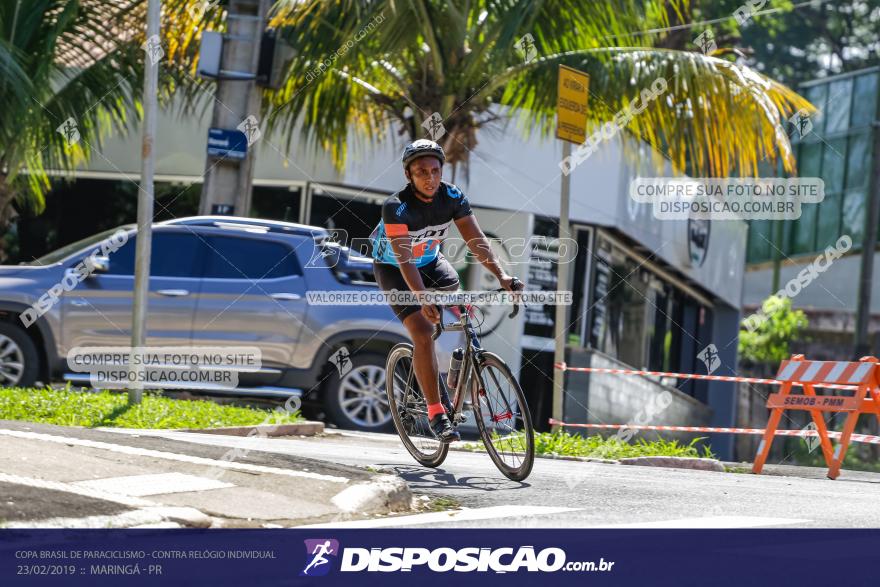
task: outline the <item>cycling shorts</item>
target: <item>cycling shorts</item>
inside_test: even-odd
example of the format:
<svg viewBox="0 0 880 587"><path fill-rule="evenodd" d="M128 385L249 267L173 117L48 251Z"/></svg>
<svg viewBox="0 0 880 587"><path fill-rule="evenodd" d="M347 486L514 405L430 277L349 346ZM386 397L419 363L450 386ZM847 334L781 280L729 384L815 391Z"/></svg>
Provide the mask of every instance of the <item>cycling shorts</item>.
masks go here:
<svg viewBox="0 0 880 587"><path fill-rule="evenodd" d="M450 291L456 291L459 286L458 274L446 258L439 254L432 262L417 268L427 289ZM386 292L393 290L402 291L411 291L403 276L399 267L394 265L374 261L374 273L379 287ZM402 322L409 316L421 310L421 305L405 305L391 304L391 308Z"/></svg>

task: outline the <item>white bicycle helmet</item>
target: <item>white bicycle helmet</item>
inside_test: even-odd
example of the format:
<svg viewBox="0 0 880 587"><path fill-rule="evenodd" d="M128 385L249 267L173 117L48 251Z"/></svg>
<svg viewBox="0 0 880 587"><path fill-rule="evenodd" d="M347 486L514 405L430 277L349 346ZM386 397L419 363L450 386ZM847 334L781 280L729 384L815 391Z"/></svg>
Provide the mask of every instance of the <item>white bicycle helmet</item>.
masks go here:
<svg viewBox="0 0 880 587"><path fill-rule="evenodd" d="M405 170L411 162L421 157L428 156L436 157L440 161L441 165L445 163L445 154L442 147L437 143L431 140L425 139L418 139L406 147L403 152L402 161Z"/></svg>

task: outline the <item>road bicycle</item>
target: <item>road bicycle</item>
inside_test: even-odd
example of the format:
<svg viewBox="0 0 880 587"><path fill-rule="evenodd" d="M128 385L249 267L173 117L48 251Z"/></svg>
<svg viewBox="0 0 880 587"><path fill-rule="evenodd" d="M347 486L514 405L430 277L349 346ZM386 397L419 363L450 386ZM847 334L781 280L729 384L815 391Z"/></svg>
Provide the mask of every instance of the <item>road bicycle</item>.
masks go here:
<svg viewBox="0 0 880 587"><path fill-rule="evenodd" d="M506 364L499 356L482 348L467 307L458 305L459 321L443 325L442 321L435 325L434 340L445 330L465 332L465 346L458 380L451 401L442 376L439 381L441 396L451 422L457 427L468 418L465 412L465 399L469 394L471 408L480 436L489 455L502 474L513 481L523 481L530 473L533 465L535 448L534 433L531 417L522 389ZM428 423L426 402L415 377L412 358L413 346L408 343L399 343L390 351L386 365L386 389L395 427L406 449L422 466L437 467L445 461L450 445L439 442L433 434ZM520 309L517 302L508 318L514 318Z"/></svg>

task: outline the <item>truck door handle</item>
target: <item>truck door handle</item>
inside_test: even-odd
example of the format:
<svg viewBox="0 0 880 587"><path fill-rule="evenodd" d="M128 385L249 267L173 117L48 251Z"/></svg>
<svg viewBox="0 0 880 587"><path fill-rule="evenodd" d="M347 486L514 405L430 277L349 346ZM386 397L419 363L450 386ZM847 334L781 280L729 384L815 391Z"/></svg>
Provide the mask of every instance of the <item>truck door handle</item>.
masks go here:
<svg viewBox="0 0 880 587"><path fill-rule="evenodd" d="M164 296L173 297L181 297L189 295L189 291L182 289L164 289L162 290L157 290L157 294Z"/></svg>
<svg viewBox="0 0 880 587"><path fill-rule="evenodd" d="M280 293L276 293L270 294L270 297L277 300L292 301L301 299L301 295L294 293L282 292Z"/></svg>

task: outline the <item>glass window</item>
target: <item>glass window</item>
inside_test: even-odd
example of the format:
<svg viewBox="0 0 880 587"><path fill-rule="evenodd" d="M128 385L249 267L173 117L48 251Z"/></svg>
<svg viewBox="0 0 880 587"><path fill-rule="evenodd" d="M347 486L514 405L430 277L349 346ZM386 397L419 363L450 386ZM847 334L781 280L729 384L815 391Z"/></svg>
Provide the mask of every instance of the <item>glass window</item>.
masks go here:
<svg viewBox="0 0 880 587"><path fill-rule="evenodd" d="M801 144L799 151L798 166L799 177L819 177L821 165L822 148L823 144L820 142L813 142Z"/></svg>
<svg viewBox="0 0 880 587"><path fill-rule="evenodd" d="M212 278L239 279L268 279L302 274L293 250L279 243L245 237L215 237L210 237L204 276Z"/></svg>
<svg viewBox="0 0 880 587"><path fill-rule="evenodd" d="M596 348L619 360L637 368L646 367L648 363L649 342L654 322L654 308L648 304L652 274L623 252L615 248L610 252L600 250L601 254L597 256L596 277L594 289L592 340Z"/></svg>
<svg viewBox="0 0 880 587"><path fill-rule="evenodd" d="M849 141L847 170L846 177L846 188L862 187L867 185L867 180L869 175L871 146L871 137L870 133L862 133L850 137Z"/></svg>
<svg viewBox="0 0 880 587"><path fill-rule="evenodd" d="M825 182L825 194L837 193L843 190L843 184L846 150L846 139L837 139L827 142L823 147L823 159L821 176Z"/></svg>
<svg viewBox="0 0 880 587"><path fill-rule="evenodd" d="M866 191L863 189L849 191L843 196L842 213L842 221L841 234L848 234L852 239L854 247L861 245L864 233L866 206Z"/></svg>
<svg viewBox="0 0 880 587"><path fill-rule="evenodd" d="M647 365L650 370L665 370L669 368L672 351L674 300L672 287L655 277L651 275L651 286L648 293L649 306L648 311Z"/></svg>
<svg viewBox="0 0 880 587"><path fill-rule="evenodd" d="M197 259L201 244L199 237L191 233L181 233L155 232L152 237L150 268L150 276L163 277L194 277L198 276ZM135 254L137 237L133 235L118 251L109 254L110 263L108 274L134 276Z"/></svg>
<svg viewBox="0 0 880 587"><path fill-rule="evenodd" d="M109 229L86 238L64 246L41 257L33 261L20 263L23 265L34 266L41 266L50 265L63 260L67 257L81 251L90 255L96 248L100 248L101 241L108 238L118 230L129 227L124 227Z"/></svg>
<svg viewBox="0 0 880 587"><path fill-rule="evenodd" d="M791 236L792 250L792 254L800 254L814 251L816 220L818 206L814 205L803 205L801 217L794 222Z"/></svg>
<svg viewBox="0 0 880 587"><path fill-rule="evenodd" d="M821 135L824 131L824 126L828 86L827 82L807 88L805 97L818 111L811 117L813 125L813 131Z"/></svg>
<svg viewBox="0 0 880 587"><path fill-rule="evenodd" d="M121 275L134 275L134 270L135 250L136 236L132 235L122 247L108 256L110 260L108 274ZM153 235L154 240L158 235Z"/></svg>
<svg viewBox="0 0 880 587"><path fill-rule="evenodd" d="M842 132L846 131L849 127L849 119L853 78L849 78L831 82L829 88L826 109L827 114L826 117L825 134L829 135L833 133Z"/></svg>
<svg viewBox="0 0 880 587"><path fill-rule="evenodd" d="M816 249L821 250L835 243L840 236L840 218L841 194L826 195L824 200L819 204L806 204L803 206L818 207L817 216L817 232Z"/></svg>
<svg viewBox="0 0 880 587"><path fill-rule="evenodd" d="M619 319L616 325L618 329L618 358L622 361L637 368L647 368L648 317L650 308L647 303L648 287L650 273L644 269L640 269L635 261L627 257L625 265L624 273L618 273L617 278L621 280L622 284L617 295L612 294L613 303L617 304L616 315Z"/></svg>
<svg viewBox="0 0 880 587"><path fill-rule="evenodd" d="M868 126L876 119L877 113L878 79L880 75L875 72L870 74L862 75L856 78L854 84L854 91L852 119L851 127L857 127Z"/></svg>
<svg viewBox="0 0 880 587"><path fill-rule="evenodd" d="M787 255L792 254L792 248L790 242L790 238L792 227L795 221L787 220L766 220L768 227L766 234L762 234L758 235L758 239L766 248L767 252L767 256L766 260L773 260L778 257L783 258Z"/></svg>
<svg viewBox="0 0 880 587"><path fill-rule="evenodd" d="M771 227L771 220L756 220L750 222L749 227L748 250L747 249L748 262L762 262L772 259L772 252L770 244L772 242Z"/></svg>
<svg viewBox="0 0 880 587"><path fill-rule="evenodd" d="M787 256L794 254L794 249L791 236L797 221L793 220L783 220L781 241L782 246L777 246L771 245L772 254L779 254L780 257ZM777 248L782 250L777 252Z"/></svg>

